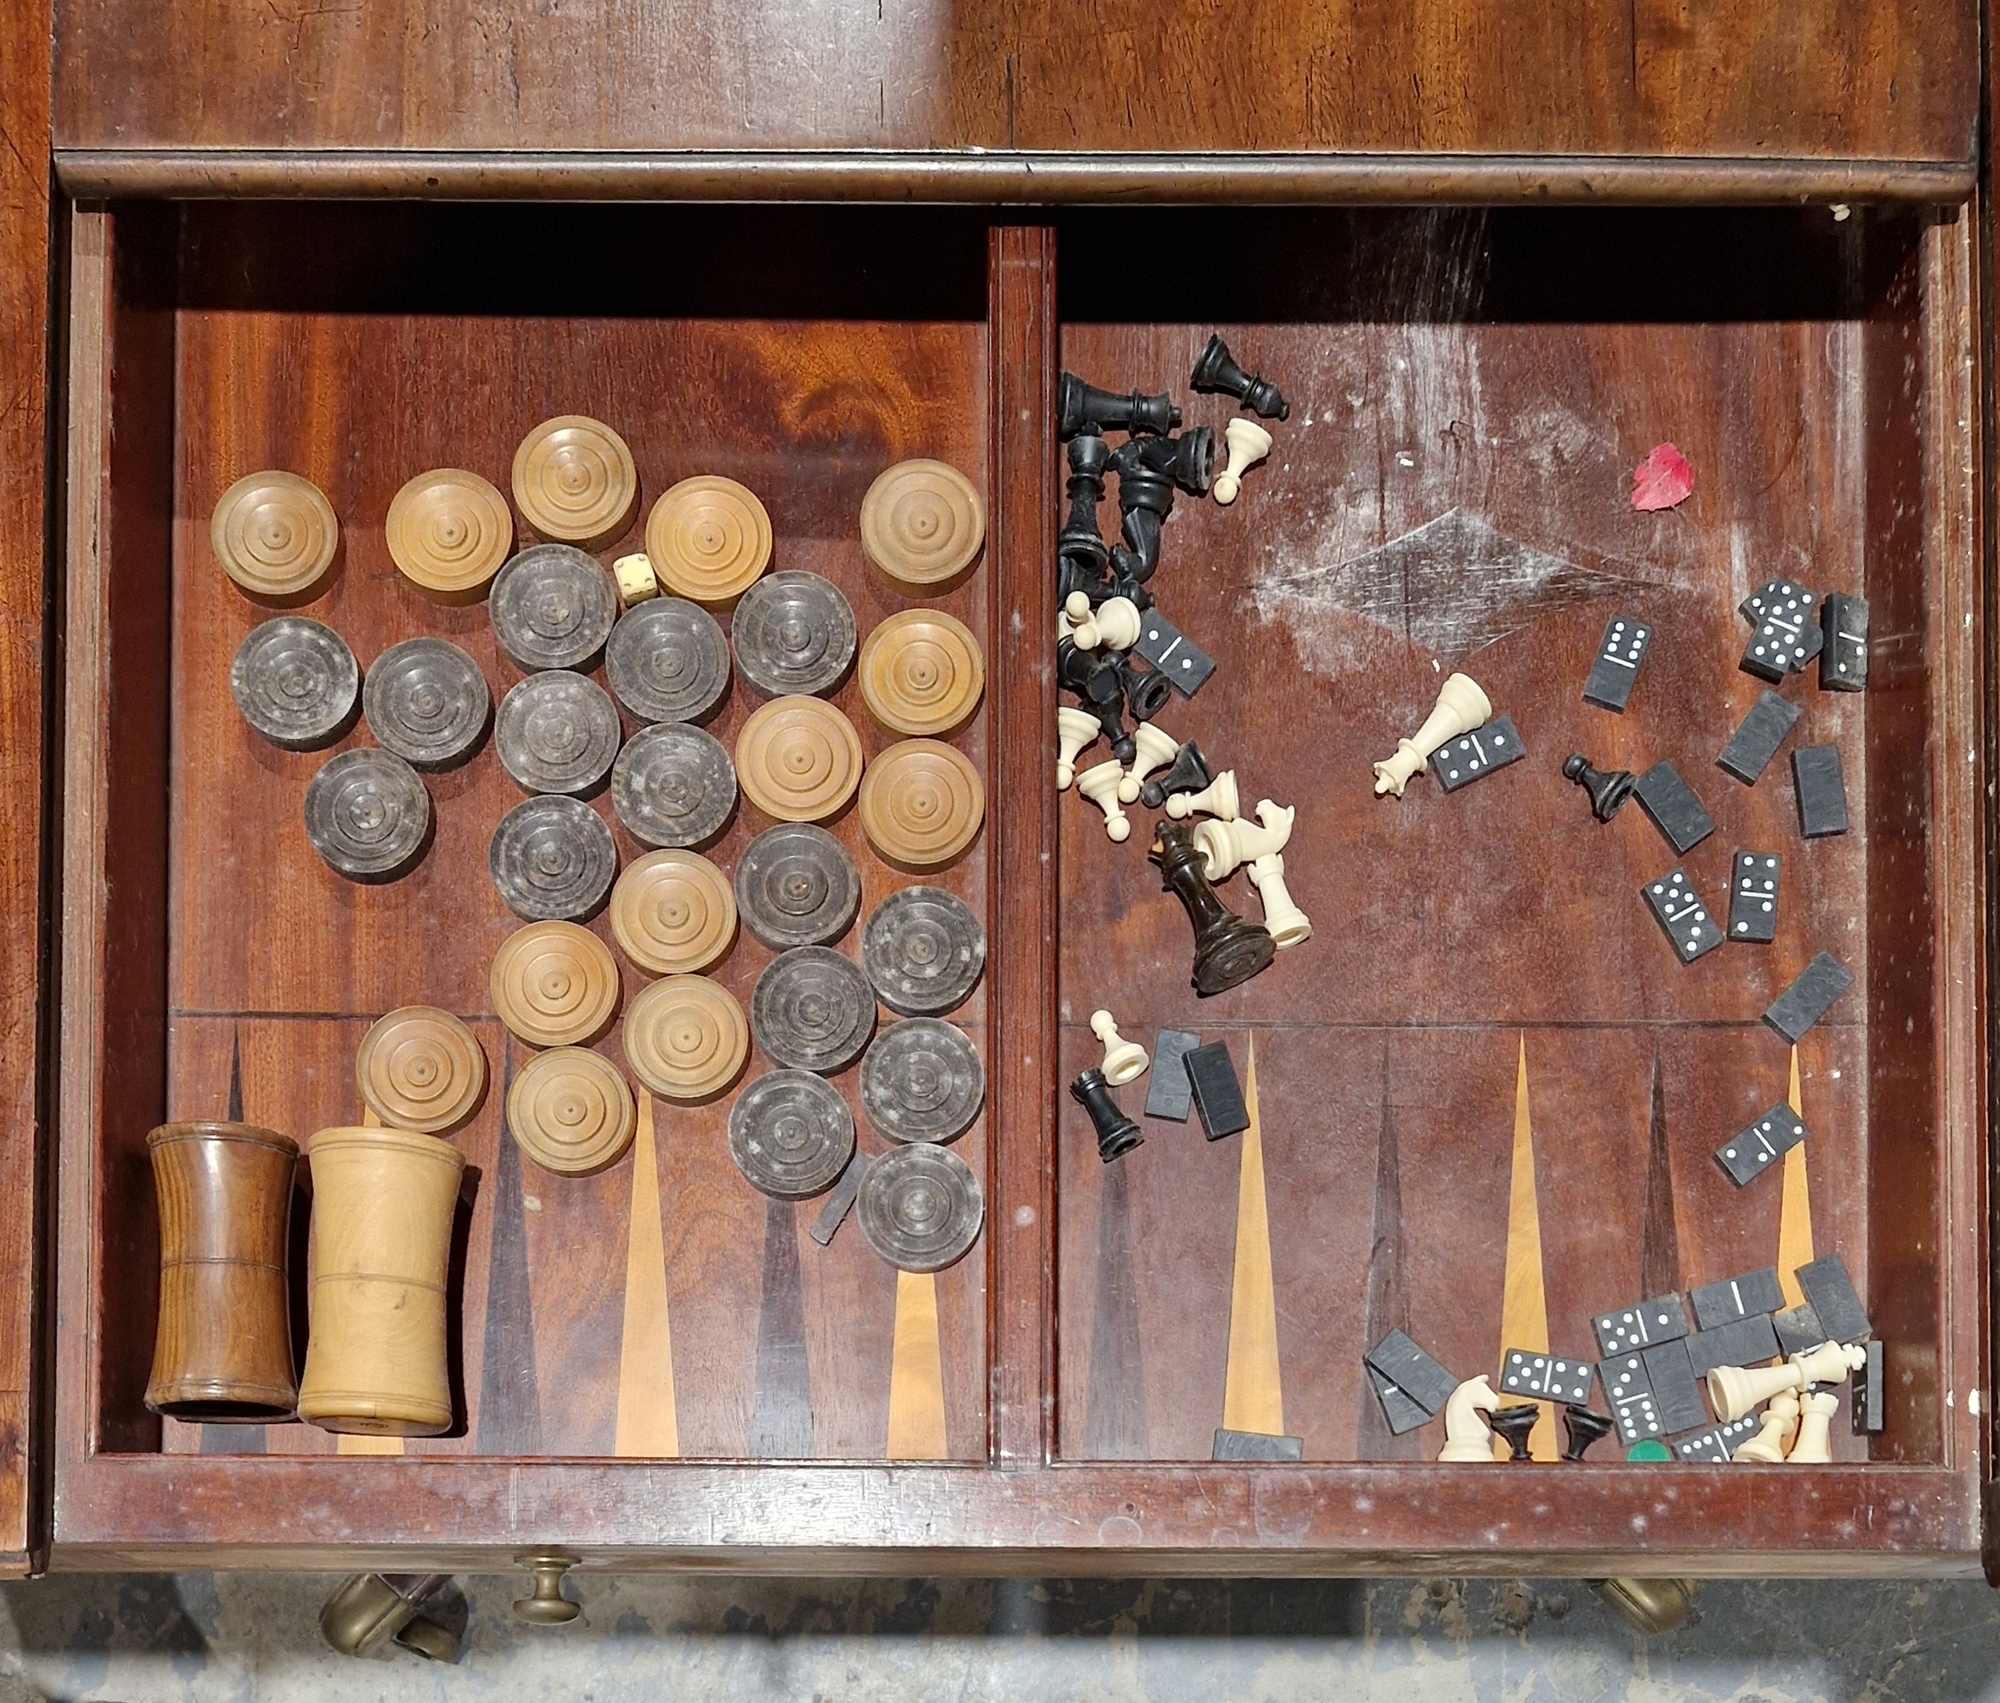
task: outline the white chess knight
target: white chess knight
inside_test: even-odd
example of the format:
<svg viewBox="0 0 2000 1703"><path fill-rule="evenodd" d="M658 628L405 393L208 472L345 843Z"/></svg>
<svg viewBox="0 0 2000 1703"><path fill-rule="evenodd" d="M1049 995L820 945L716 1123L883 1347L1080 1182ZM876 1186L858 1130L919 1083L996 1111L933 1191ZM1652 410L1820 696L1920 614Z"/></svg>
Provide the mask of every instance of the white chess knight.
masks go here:
<svg viewBox="0 0 2000 1703"><path fill-rule="evenodd" d="M1838 1407L1838 1397L1827 1391L1809 1391L1800 1400L1801 1413L1796 1440L1786 1458L1792 1464L1825 1464L1831 1461L1830 1422Z"/></svg>
<svg viewBox="0 0 2000 1703"><path fill-rule="evenodd" d="M1068 790L1074 778L1076 757L1102 734L1102 725L1096 717L1080 709L1065 706L1057 708L1058 748L1056 764L1057 790Z"/></svg>
<svg viewBox="0 0 2000 1703"><path fill-rule="evenodd" d="M1455 672L1446 679L1431 713L1414 737L1401 739L1394 755L1373 765L1376 795L1392 793L1400 798L1408 779L1422 768L1432 753L1452 739L1483 726L1493 713L1491 703L1481 688L1467 675Z"/></svg>
<svg viewBox="0 0 2000 1703"><path fill-rule="evenodd" d="M1180 820L1199 812L1224 820L1235 820L1239 813L1239 798L1234 770L1225 770L1216 774L1208 787L1197 793L1180 793L1168 796L1165 809L1170 817Z"/></svg>
<svg viewBox="0 0 2000 1703"><path fill-rule="evenodd" d="M1123 766L1115 757L1081 772L1075 779L1075 789L1101 808L1106 816L1105 829L1108 839L1120 844L1130 837L1131 825L1122 809L1119 799L1119 789L1124 773Z"/></svg>
<svg viewBox="0 0 2000 1703"><path fill-rule="evenodd" d="M1141 634L1140 612L1133 600L1120 596L1105 598L1093 611L1084 592L1073 592L1066 601L1065 610L1072 623L1071 636L1078 649L1089 650L1100 648L1122 651L1130 648Z"/></svg>
<svg viewBox="0 0 2000 1703"><path fill-rule="evenodd" d="M1215 501L1224 506L1232 504L1239 494L1242 475L1270 452L1274 440L1268 430L1247 418L1237 418L1227 422L1223 434L1228 456L1226 466L1215 475L1212 491Z"/></svg>
<svg viewBox="0 0 2000 1703"><path fill-rule="evenodd" d="M1800 1404L1797 1397L1788 1392L1774 1397L1764 1413L1758 1433L1738 1447L1731 1457L1735 1463L1781 1464L1786 1458L1786 1448L1800 1417Z"/></svg>
<svg viewBox="0 0 2000 1703"><path fill-rule="evenodd" d="M1751 1414L1759 1403L1785 1393L1806 1390L1814 1385L1841 1381L1866 1364L1865 1349L1829 1342L1773 1365L1752 1368L1716 1367L1706 1375L1709 1394L1719 1419L1728 1424Z"/></svg>
<svg viewBox="0 0 2000 1703"><path fill-rule="evenodd" d="M1121 802L1128 804L1138 801L1143 781L1152 771L1171 764L1179 749L1179 742L1152 723L1140 722L1134 731L1135 756L1120 785L1119 794Z"/></svg>
<svg viewBox="0 0 2000 1703"><path fill-rule="evenodd" d="M1092 1030L1104 1046L1104 1054L1100 1069L1107 1083L1114 1086L1129 1082L1145 1072L1150 1062L1148 1052L1137 1043L1124 1040L1119 1032L1113 1015L1109 1010L1099 1009L1092 1013L1090 1020Z"/></svg>
<svg viewBox="0 0 2000 1703"><path fill-rule="evenodd" d="M1304 942L1312 933L1310 918L1292 900L1284 881L1284 861L1281 853L1272 852L1258 856L1249 863L1249 877L1258 891L1264 914L1264 924L1279 950Z"/></svg>
<svg viewBox="0 0 2000 1703"><path fill-rule="evenodd" d="M1493 1462L1493 1432L1483 1416L1496 1410L1500 1404L1485 1374L1457 1384L1445 1407L1446 1441L1438 1456L1439 1462Z"/></svg>
<svg viewBox="0 0 2000 1703"><path fill-rule="evenodd" d="M1194 846L1204 860L1204 873L1211 882L1223 880L1242 864L1282 851L1288 843L1296 812L1294 807L1281 806L1266 798L1256 805L1257 825L1239 820L1212 820L1202 823L1195 831Z"/></svg>

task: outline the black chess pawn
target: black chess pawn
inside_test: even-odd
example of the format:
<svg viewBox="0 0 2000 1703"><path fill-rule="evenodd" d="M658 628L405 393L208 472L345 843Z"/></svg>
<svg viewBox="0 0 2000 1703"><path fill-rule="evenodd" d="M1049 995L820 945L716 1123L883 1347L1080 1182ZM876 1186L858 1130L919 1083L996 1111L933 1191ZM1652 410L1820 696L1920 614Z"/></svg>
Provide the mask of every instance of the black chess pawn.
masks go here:
<svg viewBox="0 0 2000 1703"><path fill-rule="evenodd" d="M1123 690L1118 654L1104 650L1083 650L1067 635L1057 640L1057 681L1060 686L1076 694L1085 706L1093 709L1118 702Z"/></svg>
<svg viewBox="0 0 2000 1703"><path fill-rule="evenodd" d="M1195 391L1205 393L1221 392L1236 396L1248 408L1263 418L1285 420L1289 414L1288 404L1277 386L1257 376L1246 374L1233 357L1219 334L1212 334L1195 363L1190 383Z"/></svg>
<svg viewBox="0 0 2000 1703"><path fill-rule="evenodd" d="M1120 655L1115 664L1126 704L1136 721L1150 721L1165 708L1171 693L1171 683L1167 675L1151 668L1139 668L1128 657Z"/></svg>
<svg viewBox="0 0 2000 1703"><path fill-rule="evenodd" d="M1206 427L1193 427L1175 436L1138 440L1138 457L1147 467L1172 479L1180 488L1197 497L1207 495L1213 480L1215 457L1213 433Z"/></svg>
<svg viewBox="0 0 2000 1703"><path fill-rule="evenodd" d="M1136 389L1123 395L1089 385L1067 370L1059 374L1058 401L1058 435L1066 441L1088 426L1162 435L1180 426L1183 414L1166 393L1148 396Z"/></svg>
<svg viewBox="0 0 2000 1703"><path fill-rule="evenodd" d="M1060 560L1074 563L1092 579L1100 579L1108 562L1108 548L1098 528L1097 509L1105 490L1103 476L1110 451L1096 426L1088 426L1068 443L1067 455L1070 471L1066 492L1070 509L1056 541Z"/></svg>
<svg viewBox="0 0 2000 1703"><path fill-rule="evenodd" d="M1109 1085L1099 1069L1092 1067L1082 1071L1069 1086L1070 1095L1086 1110L1094 1127L1101 1160L1107 1164L1140 1144L1143 1139L1139 1126L1126 1116L1112 1097Z"/></svg>
<svg viewBox="0 0 2000 1703"><path fill-rule="evenodd" d="M1193 986L1200 995L1213 995L1247 981L1271 963L1276 945L1266 928L1230 910L1216 894L1193 843L1193 824L1184 822L1162 823L1150 856L1161 872L1164 886L1181 900L1194 932Z"/></svg>
<svg viewBox="0 0 2000 1703"><path fill-rule="evenodd" d="M1613 1420L1588 1408L1566 1403L1563 1412L1566 1441L1562 1459L1569 1461L1582 1461L1588 1448L1612 1429Z"/></svg>
<svg viewBox="0 0 2000 1703"><path fill-rule="evenodd" d="M1510 1462L1530 1461L1529 1438L1539 1416L1538 1404L1528 1403L1498 1409L1489 1414L1488 1419L1492 1430L1507 1440L1511 1450Z"/></svg>
<svg viewBox="0 0 2000 1703"><path fill-rule="evenodd" d="M1636 785L1636 778L1627 770L1601 771L1592 766L1582 753L1572 753L1565 759L1562 771L1564 775L1584 788L1590 797L1593 812L1598 820L1608 822L1631 795Z"/></svg>
<svg viewBox="0 0 2000 1703"><path fill-rule="evenodd" d="M1163 808L1167 797L1175 793L1200 792L1212 783L1213 775L1196 742L1190 739L1180 745L1170 767L1141 784L1140 801L1146 809L1157 811Z"/></svg>

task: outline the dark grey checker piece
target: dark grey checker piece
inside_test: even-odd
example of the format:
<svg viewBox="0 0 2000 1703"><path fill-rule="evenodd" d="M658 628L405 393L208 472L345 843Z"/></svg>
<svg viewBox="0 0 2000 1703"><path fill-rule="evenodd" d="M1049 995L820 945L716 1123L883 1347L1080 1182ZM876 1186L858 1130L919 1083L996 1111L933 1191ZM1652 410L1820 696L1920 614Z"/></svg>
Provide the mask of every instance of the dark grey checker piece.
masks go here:
<svg viewBox="0 0 2000 1703"><path fill-rule="evenodd" d="M1387 1423L1392 1435L1402 1435L1419 1428L1434 1417L1376 1369L1369 1366L1364 1368L1381 1405Z"/></svg>
<svg viewBox="0 0 2000 1703"><path fill-rule="evenodd" d="M1845 834L1850 827L1839 749L1830 744L1801 747L1793 752L1792 760L1798 816L1802 835L1808 839Z"/></svg>
<svg viewBox="0 0 2000 1703"><path fill-rule="evenodd" d="M1393 1382L1418 1405L1433 1415L1442 1410L1460 1381L1424 1350L1404 1330L1392 1329L1364 1358L1368 1368Z"/></svg>
<svg viewBox="0 0 2000 1703"><path fill-rule="evenodd" d="M1813 1307L1826 1333L1825 1339L1846 1343L1860 1341L1872 1334L1872 1326L1842 1259L1836 1254L1823 1257L1797 1269L1796 1275L1802 1290Z"/></svg>
<svg viewBox="0 0 2000 1703"><path fill-rule="evenodd" d="M1686 1340L1691 1369L1698 1378L1719 1366L1748 1367L1778 1358L1778 1342L1770 1314L1758 1314L1707 1330L1699 1331Z"/></svg>
<svg viewBox="0 0 2000 1703"><path fill-rule="evenodd" d="M1687 1347L1687 1338L1644 1349L1641 1355L1652 1390L1662 1432L1668 1436L1707 1424L1709 1416Z"/></svg>
<svg viewBox="0 0 2000 1703"><path fill-rule="evenodd" d="M1762 1021L1786 1039L1794 1044L1818 1022L1853 983L1853 975L1837 959L1821 951L1762 1014Z"/></svg>
<svg viewBox="0 0 2000 1703"><path fill-rule="evenodd" d="M1781 1102L1771 1107L1720 1147L1714 1154L1716 1162L1740 1189L1768 1169L1773 1161L1807 1138L1807 1128L1788 1105Z"/></svg>
<svg viewBox="0 0 2000 1703"><path fill-rule="evenodd" d="M1782 1309L1785 1304L1775 1267L1766 1267L1694 1289L1689 1297L1698 1328L1707 1330L1753 1315L1774 1313Z"/></svg>
<svg viewBox="0 0 2000 1703"><path fill-rule="evenodd" d="M1502 715L1494 718L1479 729L1449 741L1431 756L1431 768L1442 790L1449 793L1468 785L1500 767L1513 763L1526 754L1519 732L1508 716Z"/></svg>
<svg viewBox="0 0 2000 1703"><path fill-rule="evenodd" d="M1661 762L1648 769L1636 782L1633 794L1647 815L1680 856L1714 832L1716 824L1671 763Z"/></svg>
<svg viewBox="0 0 2000 1703"><path fill-rule="evenodd" d="M1671 1294L1598 1315L1592 1323L1602 1354L1607 1358L1626 1352L1685 1337L1688 1329L1680 1294Z"/></svg>
<svg viewBox="0 0 2000 1703"><path fill-rule="evenodd" d="M1717 1425L1694 1436L1677 1441L1673 1446L1676 1458L1684 1462L1703 1464L1724 1464L1730 1462L1734 1450L1757 1434L1761 1422L1757 1416L1751 1415L1730 1423Z"/></svg>
<svg viewBox="0 0 2000 1703"><path fill-rule="evenodd" d="M1766 689L1745 715L1716 759L1717 766L1748 786L1754 784L1802 713L1800 709L1776 693Z"/></svg>

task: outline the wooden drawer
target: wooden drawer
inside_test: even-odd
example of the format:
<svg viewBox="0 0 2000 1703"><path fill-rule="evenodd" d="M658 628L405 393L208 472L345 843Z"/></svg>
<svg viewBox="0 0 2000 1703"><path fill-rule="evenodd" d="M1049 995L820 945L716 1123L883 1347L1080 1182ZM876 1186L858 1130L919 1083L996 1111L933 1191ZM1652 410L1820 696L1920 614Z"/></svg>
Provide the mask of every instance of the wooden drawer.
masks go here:
<svg viewBox="0 0 2000 1703"><path fill-rule="evenodd" d="M1977 1566L1984 1422L1983 601L1975 544L1969 222L1876 213L1120 213L1007 224L958 210L123 203L80 209L73 228L55 1562L485 1567L551 1543L603 1565L1317 1572L1370 1570L1953 1571ZM228 702L226 659L257 615L213 565L206 516L230 479L267 464L309 473L341 514L348 555L322 613L363 657L417 630L465 642L504 690L483 611L426 606L396 577L381 540L388 497L425 466L466 464L499 481L524 429L558 410L600 414L632 442L646 496L697 470L737 474L771 507L780 561L834 577L868 625L903 604L861 562L854 516L875 472L913 453L959 464L989 496L986 556L946 602L987 644L988 696L962 745L986 774L985 837L948 880L987 917L990 970L964 1021L987 1060L987 1115L959 1145L986 1188L986 1233L937 1283L943 1458L889 1462L893 1339L925 1307L847 1228L824 1251L733 1173L716 1110L656 1109L663 1230L678 1457L618 1433L633 1162L580 1182L526 1174L492 1102L457 1141L478 1173L454 1275L459 1427L394 1459L343 1453L311 1427L186 1428L146 1414L158 1237L143 1136L162 1118L242 1113L299 1135L354 1118L353 1041L386 1006L424 998L465 1015L505 1069L484 968L511 923L481 872L485 834L516 795L490 754L436 784L438 839L417 874L388 889L347 888L311 857L295 816L316 762L255 743ZM1522 1152L1539 1197L1539 1285L1554 1347L1586 1351L1594 1311L1778 1260L1779 1183L1730 1191L1707 1154L1786 1087L1788 1058L1757 1012L1820 946L1852 965L1858 988L1798 1049L1814 1247L1847 1257L1889 1350L1888 1428L1816 1470L1588 1465L1452 1468L1378 1426L1359 1355L1395 1322L1465 1375L1498 1362ZM1237 993L1194 1000L1186 923L1143 856L1049 782L1058 365L1113 387L1172 388L1193 424L1229 418L1184 381L1215 325L1292 398L1292 417L1235 508L1179 499L1153 589L1221 669L1162 721L1300 812L1286 872L1318 933ZM1739 597L1780 572L1871 599L1875 674L1863 698L1790 691L1845 759L1856 828L1840 842L1800 842L1781 774L1746 792L1709 765L1756 684L1736 671ZM1634 891L1672 860L1636 810L1600 827L1558 770L1568 748L1629 767L1671 756L1722 824L1689 864L1709 884L1736 843L1788 854L1781 942L1672 965ZM1133 1034L1194 1027L1255 1063L1259 1140L1215 1143L1170 1122L1108 1169L1061 1085L1095 1053L1085 1020L1106 1003ZM1367 773L1462 663L1521 726L1533 759L1463 795L1374 799ZM1660 627L1635 710L1620 722L1576 702L1586 658L1614 607ZM1629 509L1628 465L1663 436L1695 460L1696 498L1664 516ZM1298 1463L1211 1462L1214 1428L1249 1418L1302 1439ZM719 974L744 994L768 955L745 936ZM726 863L762 822L746 804L715 855ZM870 903L889 887L848 818Z"/></svg>

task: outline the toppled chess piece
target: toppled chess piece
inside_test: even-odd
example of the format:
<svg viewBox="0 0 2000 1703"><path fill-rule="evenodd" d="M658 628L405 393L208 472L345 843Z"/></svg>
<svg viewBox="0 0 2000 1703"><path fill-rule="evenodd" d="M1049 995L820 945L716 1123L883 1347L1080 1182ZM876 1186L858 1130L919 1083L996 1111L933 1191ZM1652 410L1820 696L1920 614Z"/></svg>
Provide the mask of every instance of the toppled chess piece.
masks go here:
<svg viewBox="0 0 2000 1703"><path fill-rule="evenodd" d="M1212 333L1196 361L1190 379L1190 387L1199 393L1225 393L1236 397L1247 407L1265 419L1288 420L1289 406L1278 387L1258 376L1247 374L1236 361L1219 334Z"/></svg>
<svg viewBox="0 0 2000 1703"><path fill-rule="evenodd" d="M1113 452L1109 462L1119 481L1118 500L1121 513L1121 535L1125 543L1109 552L1113 574L1141 583L1148 581L1157 567L1162 529L1172 510L1175 482L1172 472L1157 468L1144 456L1145 442L1134 438Z"/></svg>
<svg viewBox="0 0 2000 1703"><path fill-rule="evenodd" d="M1073 638L1058 638L1056 656L1058 684L1077 695L1086 705L1097 706L1116 703L1122 693L1122 682L1117 672L1116 658L1108 653L1090 651L1077 646Z"/></svg>
<svg viewBox="0 0 2000 1703"><path fill-rule="evenodd" d="M1114 757L1075 775L1075 790L1099 806L1104 813L1106 836L1115 843L1121 843L1130 837L1131 825L1120 804L1119 790L1123 777L1123 765Z"/></svg>
<svg viewBox="0 0 2000 1703"><path fill-rule="evenodd" d="M1096 716L1105 737L1109 740L1112 753L1121 765L1130 763L1136 755L1136 743L1134 734L1125 728L1122 717L1122 697L1115 697L1105 704L1085 704L1086 711Z"/></svg>
<svg viewBox="0 0 2000 1703"><path fill-rule="evenodd" d="M1249 878L1257 888L1264 913L1264 923L1279 950L1303 943L1312 933L1310 918L1293 901L1285 884L1283 855L1275 852L1258 856L1249 864Z"/></svg>
<svg viewBox="0 0 2000 1703"><path fill-rule="evenodd" d="M1443 684L1432 712L1414 737L1401 739L1394 755L1373 765L1376 795L1402 795L1407 780L1422 768L1432 753L1449 741L1484 725L1493 714L1491 703L1477 683L1463 673L1453 673Z"/></svg>
<svg viewBox="0 0 2000 1703"><path fill-rule="evenodd" d="M1103 474L1111 451L1096 427L1088 427L1071 439L1066 450L1070 471L1066 488L1069 510L1056 542L1059 560L1067 566L1073 563L1084 579L1100 579L1108 563L1109 551L1098 527L1097 510L1104 494Z"/></svg>
<svg viewBox="0 0 2000 1703"><path fill-rule="evenodd" d="M1227 821L1237 819L1239 812L1239 797L1234 770L1225 770L1215 776L1209 786L1201 792L1192 794L1183 793L1166 798L1166 808L1169 816L1181 821L1198 812Z"/></svg>
<svg viewBox="0 0 2000 1703"><path fill-rule="evenodd" d="M1104 1047L1104 1057L1099 1068L1108 1084L1115 1086L1129 1082L1145 1072L1150 1062L1145 1047L1122 1038L1112 1013L1104 1008L1091 1013L1090 1023L1092 1030Z"/></svg>
<svg viewBox="0 0 2000 1703"><path fill-rule="evenodd" d="M1609 822L1630 796L1636 785L1636 777L1628 770L1603 771L1593 767L1582 753L1572 753L1564 760L1562 774L1585 789L1590 798L1593 813L1600 822Z"/></svg>
<svg viewBox="0 0 2000 1703"><path fill-rule="evenodd" d="M1539 1407L1533 1402L1495 1409L1488 1417L1492 1431L1505 1439L1510 1447L1509 1463L1527 1462L1533 1460L1528 1447L1530 1436L1539 1416Z"/></svg>
<svg viewBox="0 0 2000 1703"><path fill-rule="evenodd" d="M1138 441L1138 458L1147 467L1172 479L1179 488L1196 497L1207 495L1213 482L1215 458L1214 438L1211 429L1200 425L1170 438L1150 438Z"/></svg>
<svg viewBox="0 0 2000 1703"><path fill-rule="evenodd" d="M1442 1463L1492 1462L1492 1431L1484 1416L1496 1411L1500 1404L1484 1373L1458 1384L1445 1404L1446 1441L1437 1458Z"/></svg>
<svg viewBox="0 0 2000 1703"><path fill-rule="evenodd" d="M1169 768L1162 774L1145 781L1140 790L1140 800L1148 809L1159 810L1166 806L1170 797L1207 788L1214 778L1196 742L1190 740L1180 745Z"/></svg>
<svg viewBox="0 0 2000 1703"><path fill-rule="evenodd" d="M1566 1441L1562 1456L1565 1461L1578 1462L1584 1460L1587 1449L1611 1430L1614 1420L1589 1408L1567 1403L1562 1411Z"/></svg>
<svg viewBox="0 0 2000 1703"><path fill-rule="evenodd" d="M1240 866L1262 856L1281 852L1288 843L1296 813L1295 807L1280 806L1265 798L1256 805L1257 824L1236 820L1212 819L1197 826L1194 845L1203 858L1204 872L1211 881L1224 880Z"/></svg>
<svg viewBox="0 0 2000 1703"><path fill-rule="evenodd" d="M1814 1385L1839 1382L1867 1364L1865 1348L1829 1342L1773 1365L1744 1368L1723 1366L1712 1369L1706 1379L1712 1405L1722 1423L1731 1423L1751 1413L1761 1403L1783 1393L1805 1390Z"/></svg>
<svg viewBox="0 0 2000 1703"><path fill-rule="evenodd" d="M1758 1433L1737 1448L1732 1457L1736 1463L1780 1464L1786 1459L1787 1446L1797 1426L1800 1414L1798 1397L1788 1392L1774 1397L1764 1412Z"/></svg>
<svg viewBox="0 0 2000 1703"><path fill-rule="evenodd" d="M1166 392L1149 396L1135 389L1123 395L1089 385L1072 373L1063 370L1058 382L1058 434L1067 441L1091 427L1161 435L1181 426L1182 413Z"/></svg>
<svg viewBox="0 0 2000 1703"><path fill-rule="evenodd" d="M1791 1464L1826 1464L1831 1462L1830 1435L1831 1420L1838 1408L1838 1397L1828 1391L1809 1391L1800 1398L1800 1416L1796 1440L1786 1458Z"/></svg>
<svg viewBox="0 0 2000 1703"><path fill-rule="evenodd" d="M1150 667L1138 667L1122 655L1113 652L1114 666L1126 705L1136 721L1150 721L1165 708L1172 691L1171 681L1166 674Z"/></svg>
<svg viewBox="0 0 2000 1703"><path fill-rule="evenodd" d="M1134 732L1135 755L1120 785L1119 795L1122 802L1128 804L1139 801L1143 795L1145 777L1154 770L1172 762L1181 748L1173 737L1152 723L1142 723Z"/></svg>
<svg viewBox="0 0 2000 1703"><path fill-rule="evenodd" d="M1063 705L1057 709L1058 747L1056 767L1057 790L1067 790L1073 783L1076 757L1099 737L1103 730L1097 718L1086 711Z"/></svg>
<svg viewBox="0 0 2000 1703"><path fill-rule="evenodd" d="M1137 641L1141 631L1140 611L1132 601L1123 597L1108 597L1093 608L1083 593L1072 593L1065 603L1065 611L1072 620L1072 639L1080 650L1126 651Z"/></svg>
<svg viewBox="0 0 2000 1703"><path fill-rule="evenodd" d="M1239 494L1243 474L1269 454L1274 440L1269 432L1248 419L1236 418L1224 427L1224 439L1228 454L1226 466L1213 480L1212 494L1218 505L1232 505Z"/></svg>
<svg viewBox="0 0 2000 1703"><path fill-rule="evenodd" d="M1095 1067L1083 1069L1068 1087L1071 1097L1086 1110L1094 1127L1100 1159L1107 1164L1142 1143L1143 1137L1139 1127L1125 1115L1113 1099L1104 1075Z"/></svg>
<svg viewBox="0 0 2000 1703"><path fill-rule="evenodd" d="M1193 984L1198 994L1211 995L1243 983L1269 966L1277 948L1268 930L1231 911L1219 898L1203 872L1202 861L1193 844L1193 828L1181 823L1163 824L1150 856L1161 871L1164 887L1177 895L1187 912L1194 934Z"/></svg>

